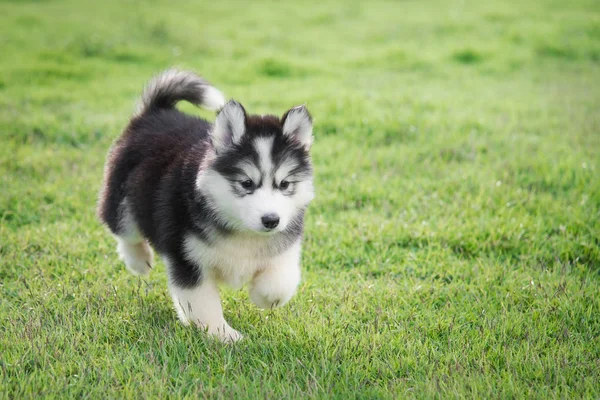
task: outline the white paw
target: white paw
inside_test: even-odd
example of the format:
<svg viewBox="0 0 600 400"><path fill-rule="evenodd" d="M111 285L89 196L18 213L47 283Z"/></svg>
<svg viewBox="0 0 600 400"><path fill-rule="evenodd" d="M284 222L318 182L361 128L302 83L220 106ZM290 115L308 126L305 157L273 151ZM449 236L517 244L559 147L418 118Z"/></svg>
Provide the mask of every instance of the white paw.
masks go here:
<svg viewBox="0 0 600 400"><path fill-rule="evenodd" d="M198 321L194 321L194 325L209 335L219 340L224 343L233 343L238 341L242 339L243 335L238 331L234 329L225 322L218 324L210 325L204 324ZM181 318L180 314L180 320L184 326L190 326L190 320L186 317Z"/></svg>
<svg viewBox="0 0 600 400"><path fill-rule="evenodd" d="M208 333L214 336L224 343L234 343L242 339L243 335L238 331L232 328L228 324L226 326L211 332L210 328Z"/></svg>
<svg viewBox="0 0 600 400"><path fill-rule="evenodd" d="M296 291L300 280L300 275L299 270L295 269L283 270L285 271L278 270L270 271L266 271L255 277L250 286L249 293L251 301L259 307L265 309L270 309L280 307L286 304L292 297Z"/></svg>
<svg viewBox="0 0 600 400"><path fill-rule="evenodd" d="M282 291L265 291L264 288L259 285L255 285L250 289L249 294L251 300L254 304L260 308L265 309L271 309L283 306L290 300L294 293L294 291L288 290L287 293Z"/></svg>
<svg viewBox="0 0 600 400"><path fill-rule="evenodd" d="M240 332L230 327L226 322L223 324L208 326L200 323L196 323L196 327L197 326L209 335L219 340L224 343L233 343L240 340L244 337Z"/></svg>
<svg viewBox="0 0 600 400"><path fill-rule="evenodd" d="M119 241L117 248L117 250L121 260L123 260L128 270L135 275L143 276L147 276L152 269L153 257L153 252L149 245L145 242L141 242L137 244L131 244L124 241Z"/></svg>

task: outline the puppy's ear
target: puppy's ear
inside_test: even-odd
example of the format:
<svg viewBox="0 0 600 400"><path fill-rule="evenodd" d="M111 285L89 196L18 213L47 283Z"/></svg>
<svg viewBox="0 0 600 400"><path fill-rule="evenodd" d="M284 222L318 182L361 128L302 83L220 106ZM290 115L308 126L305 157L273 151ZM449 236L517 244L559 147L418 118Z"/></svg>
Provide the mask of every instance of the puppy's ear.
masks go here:
<svg viewBox="0 0 600 400"><path fill-rule="evenodd" d="M245 110L241 104L234 100L229 100L219 112L216 119L213 130L211 132L211 140L218 153L230 145L239 143L246 131L246 120L247 118Z"/></svg>
<svg viewBox="0 0 600 400"><path fill-rule="evenodd" d="M311 146L313 140L312 129L313 131L312 117L304 105L301 105L293 108L286 112L282 118L283 134L292 138L300 143L308 150Z"/></svg>

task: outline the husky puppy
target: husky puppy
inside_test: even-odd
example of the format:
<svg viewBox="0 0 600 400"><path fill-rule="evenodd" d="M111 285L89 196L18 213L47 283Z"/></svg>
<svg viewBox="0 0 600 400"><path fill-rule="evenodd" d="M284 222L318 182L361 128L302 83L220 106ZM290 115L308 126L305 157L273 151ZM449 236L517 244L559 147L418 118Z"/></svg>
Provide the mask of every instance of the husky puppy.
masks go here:
<svg viewBox="0 0 600 400"><path fill-rule="evenodd" d="M280 118L269 115L248 115L241 104L231 99L226 104L222 94L205 80L191 72L168 70L152 80L145 89L137 112L109 152L98 209L99 216L115 236L120 257L131 272L138 275L148 275L153 265L153 247L167 265L170 292L179 318L185 324L195 324L223 341L237 341L243 336L224 320L217 284L224 283L239 288L248 283L250 299L260 308L282 307L293 296L300 281L300 260L304 213L314 194L309 150L313 141L311 116L304 106L293 107ZM219 110L214 125L202 119L179 112L174 106L180 99L208 109Z"/></svg>

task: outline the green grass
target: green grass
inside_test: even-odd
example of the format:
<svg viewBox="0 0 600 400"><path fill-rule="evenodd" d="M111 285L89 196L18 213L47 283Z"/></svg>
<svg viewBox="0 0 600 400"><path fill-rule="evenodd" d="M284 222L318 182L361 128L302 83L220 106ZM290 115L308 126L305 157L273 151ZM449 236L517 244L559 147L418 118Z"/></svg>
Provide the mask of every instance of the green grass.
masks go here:
<svg viewBox="0 0 600 400"><path fill-rule="evenodd" d="M128 1L87 2L81 1L0 1L0 398L163 398L167 397L278 398L396 398L401 397L600 398L600 12L595 1L338 2L331 0L287 3ZM245 291L224 290L225 318L247 338L234 346L223 346L177 323L167 291L164 267L161 263L146 282L129 275L116 257L113 240L93 215L106 151L129 118L144 82L156 72L173 65L195 69L254 113L280 113L305 101L315 118L314 158L317 195L308 215L303 261L304 278L296 298L283 309L264 312L251 305Z"/></svg>

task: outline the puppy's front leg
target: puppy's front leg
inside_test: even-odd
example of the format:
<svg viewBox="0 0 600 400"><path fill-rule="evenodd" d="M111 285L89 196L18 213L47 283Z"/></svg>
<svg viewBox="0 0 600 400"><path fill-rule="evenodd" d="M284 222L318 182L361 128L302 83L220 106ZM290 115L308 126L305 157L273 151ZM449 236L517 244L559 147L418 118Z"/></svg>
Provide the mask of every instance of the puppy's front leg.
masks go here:
<svg viewBox="0 0 600 400"><path fill-rule="evenodd" d="M282 306L289 301L296 291L301 278L300 265L300 261L301 245L299 241L284 253L273 259L271 263L263 270L254 277L250 285L249 295L254 304L261 308L273 308Z"/></svg>
<svg viewBox="0 0 600 400"><path fill-rule="evenodd" d="M225 320L223 315L221 301L217 285L213 280L205 276L198 285L190 287L182 287L171 279L169 286L175 308L181 321L186 325L192 323L224 342L234 342L242 338L241 334L230 326ZM169 269L174 266L168 265Z"/></svg>

